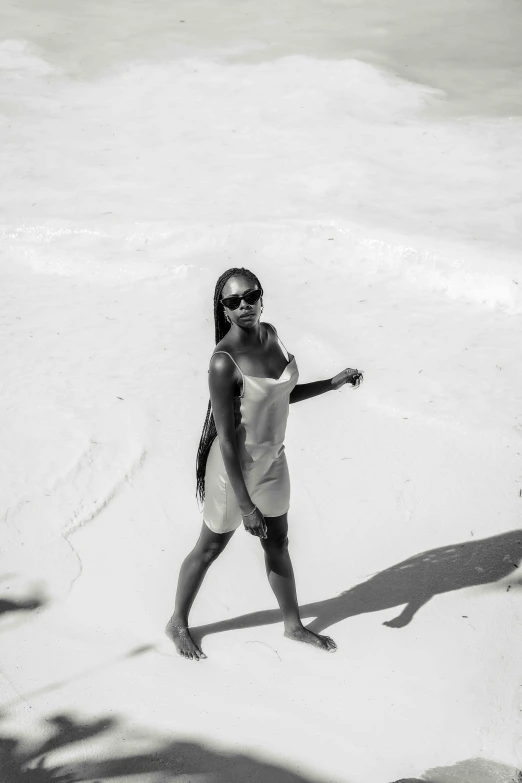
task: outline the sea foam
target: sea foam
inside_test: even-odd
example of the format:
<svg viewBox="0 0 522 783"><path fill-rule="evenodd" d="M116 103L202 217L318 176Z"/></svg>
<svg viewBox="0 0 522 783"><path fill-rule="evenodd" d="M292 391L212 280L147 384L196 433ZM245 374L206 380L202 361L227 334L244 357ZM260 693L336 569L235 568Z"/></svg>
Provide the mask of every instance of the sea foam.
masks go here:
<svg viewBox="0 0 522 783"><path fill-rule="evenodd" d="M76 275L107 282L186 274L190 266L214 264L215 268L268 258L299 267L300 261L359 276L391 275L427 290L515 313L520 312L522 225L520 119L452 119L436 117L436 107L445 97L431 88L408 82L357 60L317 60L296 55L258 63L230 62L221 54L126 63L82 82L40 59L29 42L9 41L0 48L5 122L0 134L0 163L4 172L0 248L9 260L46 273Z"/></svg>

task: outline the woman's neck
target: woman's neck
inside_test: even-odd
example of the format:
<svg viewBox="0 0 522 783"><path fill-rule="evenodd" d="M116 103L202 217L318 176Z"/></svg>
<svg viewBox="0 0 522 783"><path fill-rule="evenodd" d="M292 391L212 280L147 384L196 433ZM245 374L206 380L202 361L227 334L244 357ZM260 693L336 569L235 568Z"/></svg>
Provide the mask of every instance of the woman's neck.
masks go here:
<svg viewBox="0 0 522 783"><path fill-rule="evenodd" d="M259 320L255 325L247 327L243 327L233 324L229 333L237 347L246 348L250 346L260 346L266 341L261 327L261 323Z"/></svg>

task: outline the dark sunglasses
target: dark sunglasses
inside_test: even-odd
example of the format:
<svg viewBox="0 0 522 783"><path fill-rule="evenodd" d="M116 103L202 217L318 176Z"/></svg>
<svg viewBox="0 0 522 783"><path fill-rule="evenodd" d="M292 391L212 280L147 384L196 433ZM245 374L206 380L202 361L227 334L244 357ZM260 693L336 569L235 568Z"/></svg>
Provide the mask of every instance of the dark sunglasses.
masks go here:
<svg viewBox="0 0 522 783"><path fill-rule="evenodd" d="M262 289L257 289L250 291L248 291L241 296L237 295L234 295L221 299L221 303L227 308L231 310L237 309L240 305L242 300L251 305L257 303L263 294Z"/></svg>

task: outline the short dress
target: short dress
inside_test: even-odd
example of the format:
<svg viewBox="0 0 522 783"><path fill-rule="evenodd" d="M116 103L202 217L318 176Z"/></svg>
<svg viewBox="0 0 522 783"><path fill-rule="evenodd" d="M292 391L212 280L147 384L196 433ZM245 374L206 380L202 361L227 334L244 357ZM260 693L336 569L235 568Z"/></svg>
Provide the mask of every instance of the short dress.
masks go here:
<svg viewBox="0 0 522 783"><path fill-rule="evenodd" d="M230 354L222 350L214 353L227 353L238 368L242 376L242 387L236 419L236 440L245 483L252 501L266 517L280 516L288 511L290 500L290 482L284 446L284 441L289 410L290 393L297 384L299 374L295 358L290 359L272 324L266 324L274 331L281 349L287 361L287 365L278 379L245 375ZM203 521L215 533L226 533L236 529L242 524L242 515L226 471L217 436L211 446L206 465Z"/></svg>

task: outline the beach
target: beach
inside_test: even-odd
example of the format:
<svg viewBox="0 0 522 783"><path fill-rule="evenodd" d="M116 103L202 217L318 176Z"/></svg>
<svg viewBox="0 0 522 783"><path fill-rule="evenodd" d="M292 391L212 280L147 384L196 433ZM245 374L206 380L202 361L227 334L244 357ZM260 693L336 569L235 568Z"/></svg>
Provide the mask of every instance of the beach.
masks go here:
<svg viewBox="0 0 522 783"><path fill-rule="evenodd" d="M16 783L39 765L42 783L70 774L73 780L197 783L396 783L516 783L522 767L520 655L522 636L522 443L521 107L515 44L521 13L506 3L503 22L481 3L476 28L457 60L461 6L432 8L423 23L425 51L404 31L406 22L380 5L261 6L205 3L172 7L157 0L151 5L56 4L45 14L32 3L7 3L0 52L1 169L0 220L2 357L1 430L3 542L0 571L0 782ZM332 656L285 639L258 543L240 529L209 572L190 619L208 659L198 663L181 660L163 631L172 611L179 568L203 523L196 499L195 457L208 402L207 369L214 344L213 293L218 275L235 265L255 271L264 288L264 320L273 324L297 362L302 383L331 377L348 366L364 370L364 383L291 406L286 442L292 489L289 538L303 618L312 629L333 636L340 649Z"/></svg>

